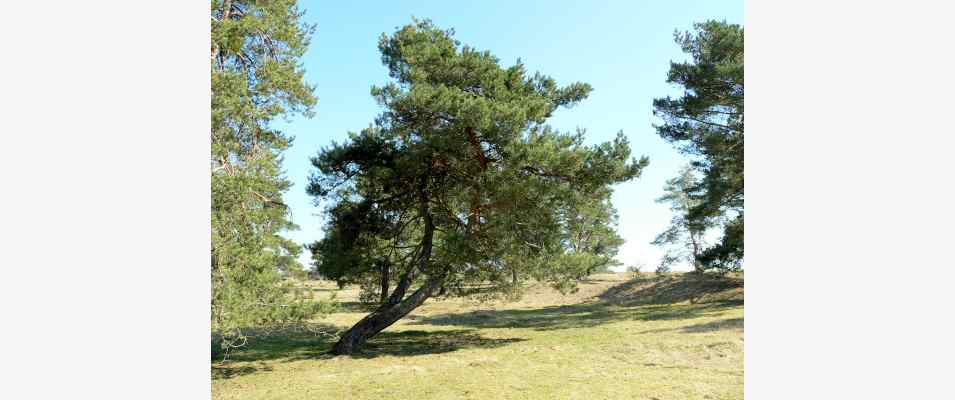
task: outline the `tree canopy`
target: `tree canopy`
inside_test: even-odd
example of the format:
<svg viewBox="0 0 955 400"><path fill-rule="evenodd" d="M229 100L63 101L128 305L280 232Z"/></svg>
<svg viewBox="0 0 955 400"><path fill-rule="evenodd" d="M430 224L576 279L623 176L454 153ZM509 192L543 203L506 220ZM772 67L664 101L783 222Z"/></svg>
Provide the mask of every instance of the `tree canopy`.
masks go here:
<svg viewBox="0 0 955 400"><path fill-rule="evenodd" d="M502 290L512 290L531 277L567 289L592 270L611 261L621 241L614 231L617 216L609 200L613 185L637 177L648 160L631 158L628 141L622 132L611 142L588 146L584 144L585 132L562 133L544 124L559 107L570 107L585 99L592 88L583 82L559 87L554 79L539 73L529 74L520 61L506 68L491 54L454 41L452 30L442 30L426 20L414 22L380 38L379 51L393 81L370 91L384 110L369 127L349 136L349 140L321 150L312 160L315 170L309 179L308 192L328 208L324 239L310 245L317 268L336 280L366 274L382 274L386 264L396 284L378 308L345 333L333 351L347 355L442 289L452 294L464 293L471 283L488 283Z"/></svg>
<svg viewBox="0 0 955 400"><path fill-rule="evenodd" d="M225 348L242 341L242 328L305 318L316 309L282 283L282 276L301 273L303 266L295 259L301 251L300 246L278 234L283 231L297 228L288 218L288 208L282 201L282 195L291 185L280 169L281 153L290 145L292 138L269 126L275 118L301 113L309 116L316 101L312 87L303 80L303 70L297 61L305 51L312 28L300 22L301 13L293 0L279 0L266 2L245 0L214 0L212 4L211 95L212 122L211 137L212 250L211 257L212 300L211 305L212 329L222 340L220 345Z"/></svg>
<svg viewBox="0 0 955 400"><path fill-rule="evenodd" d="M732 269L740 267L743 259L744 151L744 107L743 28L739 25L713 21L694 24L694 32L675 33L675 40L692 59L687 62L671 62L667 82L682 86L684 93L680 98L667 97L654 100L654 114L662 119L663 123L656 126L657 133L686 154L694 157L693 166L702 176L702 180L688 191L697 201L688 211L687 218L699 222L710 219L719 219L723 226L723 237L718 243L702 250L696 259L708 268Z"/></svg>

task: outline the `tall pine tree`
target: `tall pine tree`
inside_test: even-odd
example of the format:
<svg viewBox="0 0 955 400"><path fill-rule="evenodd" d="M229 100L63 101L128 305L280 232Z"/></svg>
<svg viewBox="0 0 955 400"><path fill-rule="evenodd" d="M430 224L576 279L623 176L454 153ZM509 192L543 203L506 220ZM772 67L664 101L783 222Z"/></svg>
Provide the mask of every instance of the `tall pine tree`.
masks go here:
<svg viewBox="0 0 955 400"><path fill-rule="evenodd" d="M275 118L299 113L309 115L316 102L312 87L304 82L302 69L298 61L305 51L312 28L300 22L301 14L294 0L213 0L212 4L211 45L211 92L212 128L211 132L212 232L211 277L212 291L211 312L213 333L223 349L243 342L243 328L302 319L314 312L314 307L283 282L282 276L300 273L302 267L296 259L301 247L279 235L282 231L296 228L288 218L288 208L282 201L282 194L291 186L280 169L282 151L290 145L291 137L269 126Z"/></svg>
<svg viewBox="0 0 955 400"><path fill-rule="evenodd" d="M724 22L709 21L694 25L694 32L675 33L675 40L691 58L690 62L671 63L667 82L682 86L684 93L680 98L667 97L654 100L655 114L664 122L656 127L658 134L694 159L692 166L703 175L702 181L689 191L698 201L688 212L688 218L700 222L710 219L722 220L724 230L721 242L703 250L696 259L707 268L733 269L740 267L743 259L744 153L744 75L743 59L744 32L741 26Z"/></svg>
<svg viewBox="0 0 955 400"><path fill-rule="evenodd" d="M379 41L383 61L395 82L372 89L372 94L385 109L373 125L340 144L322 150L312 161L317 170L310 178L309 193L328 202L325 238L311 246L320 269L344 276L354 271L370 271L387 264L397 283L380 306L345 332L332 350L339 355L357 351L366 340L397 321L438 292L460 293L472 283L490 284L510 291L531 277L568 289L592 270L611 261L617 243L607 232L616 220L609 200L611 185L637 177L648 160L630 159L630 147L621 132L614 141L585 147L583 132L561 134L544 124L559 106L569 107L584 99L592 88L583 82L559 87L552 78L539 74L529 75L520 62L505 69L491 53L464 46L453 39L453 31L439 29L427 21L416 22Z"/></svg>

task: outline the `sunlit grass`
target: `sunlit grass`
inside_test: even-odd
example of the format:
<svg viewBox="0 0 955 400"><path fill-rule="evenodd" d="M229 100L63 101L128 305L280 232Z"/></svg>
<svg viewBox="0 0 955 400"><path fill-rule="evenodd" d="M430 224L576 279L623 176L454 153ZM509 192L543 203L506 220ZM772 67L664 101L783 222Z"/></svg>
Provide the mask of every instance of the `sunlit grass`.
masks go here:
<svg viewBox="0 0 955 400"><path fill-rule="evenodd" d="M320 332L346 328L366 314L356 302L357 292L349 287L337 296L345 303L339 312L317 322L314 330L291 331L252 342L248 348L234 355L229 363L213 365L213 397L224 399L458 399L462 398L485 399L510 398L537 399L569 398L590 399L740 399L743 393L743 314L742 279L704 280L687 275L654 276L646 275L636 278L624 273L599 275L582 285L578 293L566 295L538 286L517 302L478 303L464 299L430 301L370 341L362 355L334 357L327 353L334 339ZM335 285L322 284L315 287L316 297L328 297Z"/></svg>

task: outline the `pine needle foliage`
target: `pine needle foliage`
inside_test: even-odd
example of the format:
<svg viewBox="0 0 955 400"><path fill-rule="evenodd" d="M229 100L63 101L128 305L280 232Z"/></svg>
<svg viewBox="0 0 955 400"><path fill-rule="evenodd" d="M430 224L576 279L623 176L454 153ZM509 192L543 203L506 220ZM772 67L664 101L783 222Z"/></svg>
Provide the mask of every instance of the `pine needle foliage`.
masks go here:
<svg viewBox="0 0 955 400"><path fill-rule="evenodd" d="M743 260L744 150L744 30L740 25L714 21L694 24L693 32L675 32L675 42L692 58L689 62L671 63L667 82L681 86L684 90L683 96L676 98L667 97L654 100L654 114L663 120L655 127L660 136L694 159L692 165L703 179L689 191L698 201L688 211L688 218L700 222L710 219L719 219L723 226L723 236L719 242L702 250L697 258L705 267L728 270L740 268Z"/></svg>
<svg viewBox="0 0 955 400"><path fill-rule="evenodd" d="M563 133L546 126L547 119L560 107L570 107L585 99L592 88L583 82L559 87L554 79L539 73L529 74L521 62L504 68L493 54L456 42L452 30L440 29L427 20L414 22L379 40L382 60L394 81L370 91L384 110L372 125L358 133L351 133L348 141L321 150L312 160L315 169L307 191L326 206L327 222L324 239L310 245L317 267L326 276L341 280L389 267L396 285L375 310L342 336L334 351L345 355L434 295L464 294L478 285L487 290L514 291L527 279L536 279L570 291L578 280L611 261L621 241L614 231L616 215L609 200L613 185L637 177L648 160L631 158L627 138L620 132L613 141L591 146L584 145L585 132Z"/></svg>
<svg viewBox="0 0 955 400"><path fill-rule="evenodd" d="M665 248L665 252L658 267L658 271L669 271L672 265L679 262L689 262L694 268L694 272L703 272L706 268L698 259L706 245L704 234L714 223L712 219L696 219L690 218L689 212L700 204L700 200L692 196L690 192L699 184L693 170L690 166L684 166L676 178L668 180L664 188L664 195L657 199L656 202L670 205L670 209L673 214L670 226L663 232L658 235L651 244Z"/></svg>
<svg viewBox="0 0 955 400"><path fill-rule="evenodd" d="M290 145L292 138L269 126L274 119L299 114L310 116L317 101L312 87L303 81L304 71L298 61L305 51L313 28L300 22L301 14L294 0L213 0L212 5L211 42L211 102L212 118L211 141L212 248L211 261L211 321L215 354L245 342L245 329L298 321L312 315L323 306L307 301L304 293L294 291L289 279L302 276L304 270L296 258L302 250L299 245L281 236L280 232L298 228L290 221L288 208L282 201L282 195L291 185L281 171L281 154Z"/></svg>

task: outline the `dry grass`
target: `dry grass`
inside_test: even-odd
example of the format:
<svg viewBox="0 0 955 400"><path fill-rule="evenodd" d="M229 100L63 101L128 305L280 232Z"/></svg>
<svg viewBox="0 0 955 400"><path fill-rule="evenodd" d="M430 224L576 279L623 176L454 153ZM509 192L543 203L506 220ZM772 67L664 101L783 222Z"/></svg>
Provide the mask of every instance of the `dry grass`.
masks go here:
<svg viewBox="0 0 955 400"><path fill-rule="evenodd" d="M520 301L479 303L465 299L430 301L372 340L361 355L333 357L327 353L334 339L318 330L298 330L253 341L247 349L235 354L229 363L213 366L213 397L221 399L311 399L315 398L382 399L511 399L742 399L743 367L743 278L703 279L691 275L675 274L661 277L620 273L598 275L581 285L580 291L566 296L545 287L533 287ZM337 295L343 303L340 311L316 323L326 331L346 328L366 314L356 301L356 290L348 287ZM316 296L327 297L336 287L324 282L313 287Z"/></svg>

